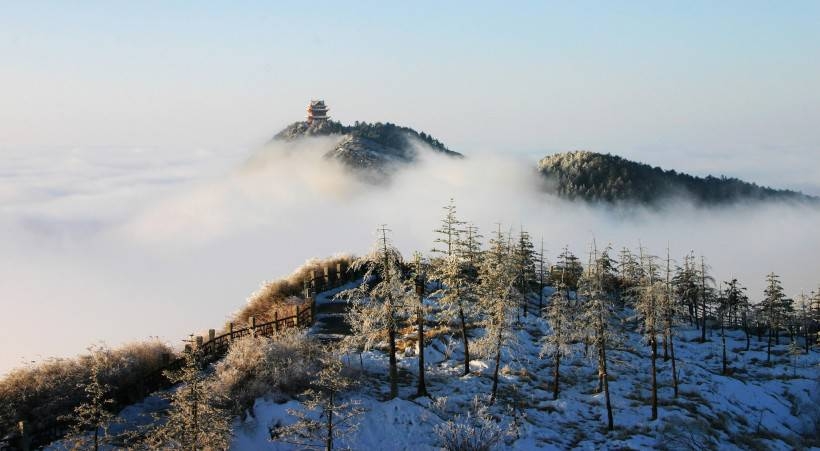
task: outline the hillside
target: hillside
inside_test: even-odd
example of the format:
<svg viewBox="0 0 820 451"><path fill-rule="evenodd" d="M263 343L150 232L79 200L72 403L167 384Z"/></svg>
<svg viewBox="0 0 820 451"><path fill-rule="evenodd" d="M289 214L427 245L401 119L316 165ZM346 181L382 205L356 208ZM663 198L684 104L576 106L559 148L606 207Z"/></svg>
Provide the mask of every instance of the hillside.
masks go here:
<svg viewBox="0 0 820 451"><path fill-rule="evenodd" d="M701 205L723 205L741 201L786 200L795 201L817 201L817 199L794 191L773 189L733 178L708 176L703 178L632 161L613 155L582 151L574 151L547 156L538 162L538 171L552 182L550 188L553 192L567 199L609 203L632 202L648 205L657 205L667 197L684 196Z"/></svg>
<svg viewBox="0 0 820 451"><path fill-rule="evenodd" d="M357 122L353 125L348 126L332 120L310 123L304 121L293 123L274 136L273 141L290 141L309 136L339 136L341 140L325 153L325 158L336 159L352 169L360 171L374 172L378 175L385 175L400 165L415 162L418 156L414 141L425 144L436 152L452 157L463 157L460 153L451 150L438 140L425 133L390 123L375 123Z"/></svg>

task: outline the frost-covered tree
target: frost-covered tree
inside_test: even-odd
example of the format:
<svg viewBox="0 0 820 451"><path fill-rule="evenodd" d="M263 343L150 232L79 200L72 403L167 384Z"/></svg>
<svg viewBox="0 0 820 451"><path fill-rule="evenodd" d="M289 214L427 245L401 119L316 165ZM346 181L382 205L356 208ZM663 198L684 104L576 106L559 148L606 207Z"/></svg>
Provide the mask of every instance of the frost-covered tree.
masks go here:
<svg viewBox="0 0 820 451"><path fill-rule="evenodd" d="M562 357L570 357L573 352L572 344L577 335L575 307L570 300L567 293L567 288L560 280L555 286L556 290L550 298L550 303L545 309L545 315L550 328L550 333L543 338L543 343L540 354L541 357L547 356L553 359L553 399L557 399L559 394L560 365Z"/></svg>
<svg viewBox="0 0 820 451"><path fill-rule="evenodd" d="M678 317L682 315L681 308L681 304L676 301L672 281L671 258L667 247L667 250L664 290L663 295L660 299L660 308L663 317L664 337L664 342L668 347L669 353L668 355L671 360L671 365L674 397L677 398L678 394L678 384L674 340L675 323ZM667 346L664 346L665 351L664 356L664 361L667 357L666 351Z"/></svg>
<svg viewBox="0 0 820 451"><path fill-rule="evenodd" d="M701 311L701 335L700 342L703 343L706 341L706 324L707 312L710 304L714 303L716 298L715 292L712 286L715 282L714 278L709 275L708 271L709 267L705 264L705 260L702 255L700 258L700 269L699 273L700 289L699 295Z"/></svg>
<svg viewBox="0 0 820 451"><path fill-rule="evenodd" d="M726 346L725 331L727 322L731 321L740 312L743 324L743 328L746 334L747 348L748 351L750 344L750 339L745 319L748 306L748 298L745 294L745 287L741 286L737 279L733 278L732 280L725 282L725 289L721 290L718 299L718 317L721 328L722 352L722 373L727 375L728 367L728 359Z"/></svg>
<svg viewBox="0 0 820 451"><path fill-rule="evenodd" d="M513 251L507 236L502 233L500 226L491 241L479 269L478 301L483 317L481 321L485 333L478 343L479 347L485 355L492 356L495 362L490 403L494 403L498 387L498 380L502 350L512 344L516 338L513 332L514 317L516 312L516 306L514 302L518 294L515 289L516 273Z"/></svg>
<svg viewBox="0 0 820 451"><path fill-rule="evenodd" d="M642 321L644 336L650 347L651 375L651 420L657 419L657 337L661 330L660 325L663 320L663 313L661 299L664 295L666 288L659 276L659 268L656 262L656 257L646 254L642 248L640 254L641 264L643 268L642 279L639 283L636 310Z"/></svg>
<svg viewBox="0 0 820 451"><path fill-rule="evenodd" d="M544 246L544 241L542 236L540 246L540 251L537 255L537 261L538 269L537 267L538 289L539 301L538 310L539 316L543 311L544 306L543 303L543 298L545 285L545 281L548 277L548 268Z"/></svg>
<svg viewBox="0 0 820 451"><path fill-rule="evenodd" d="M166 421L151 432L146 438L145 445L151 449L176 449L193 451L203 449L227 449L230 443L232 418L229 412L219 407L211 392L207 378L201 369L202 351L191 341L183 353L184 363L181 369L166 372L166 376L171 382L180 384L179 388L172 394Z"/></svg>
<svg viewBox="0 0 820 451"><path fill-rule="evenodd" d="M468 374L470 357L469 338L467 334L468 322L471 318L474 298L474 284L475 278L472 274L477 272L477 265L480 252L476 238L477 232L474 227L467 227L465 232L462 228L464 223L456 217L455 206L452 202L445 208L446 214L439 229L434 230L439 236L434 240L443 249L433 249L433 253L440 255L431 259L431 278L440 282L439 289L432 294L439 297L439 321L445 324L449 324L454 321L458 321L464 352L464 375ZM468 235L468 240L461 240L462 231Z"/></svg>
<svg viewBox="0 0 820 451"><path fill-rule="evenodd" d="M771 273L766 276L766 287L764 291L764 298L761 304L761 308L765 315L769 330L767 348L767 363L771 364L771 350L773 338L776 330L780 325L785 297L784 291L778 275Z"/></svg>
<svg viewBox="0 0 820 451"><path fill-rule="evenodd" d="M269 429L271 440L280 441L297 445L301 449L323 449L327 451L338 449L339 442L358 429L358 417L365 412L359 400L342 398L344 394L355 382L346 375L339 355L329 348L321 354L322 369L315 375L310 388L301 395L300 400L303 408L295 409L288 409L288 413L297 419L295 423L285 426L272 425Z"/></svg>
<svg viewBox="0 0 820 451"><path fill-rule="evenodd" d="M533 291L533 288L536 281L536 254L535 249L530 237L529 233L522 229L520 231L517 244L514 250L514 254L517 277L517 289L521 296L521 310L525 318L528 314L528 300Z"/></svg>
<svg viewBox="0 0 820 451"><path fill-rule="evenodd" d="M364 270L364 277L360 286L342 292L340 296L348 299L351 304L347 314L347 321L351 328L351 332L363 346L365 350L369 349L386 334L388 339L390 394L391 399L398 396L398 373L396 357L396 338L400 321L414 308L411 303L413 294L407 290L407 285L403 282L402 265L402 257L398 249L392 244L388 235L389 229L382 225L377 239L370 252L355 260L350 267L355 271Z"/></svg>
<svg viewBox="0 0 820 451"><path fill-rule="evenodd" d="M446 256L452 255L456 253L461 245L461 236L466 232L465 227L465 222L458 219L456 211L456 206L453 199L450 199L449 204L444 207L445 215L442 219L439 228L435 229L436 237L434 241L437 245L432 249L433 253Z"/></svg>
<svg viewBox="0 0 820 451"><path fill-rule="evenodd" d="M110 396L113 388L103 381L106 371L110 369L112 360L110 350L103 346L94 346L89 348L90 354L89 367L90 371L88 379L81 387L86 396L86 401L74 408L74 415L67 418L73 421L72 432L67 438L68 442L76 449L91 449L97 451L101 444L107 444L110 438L108 432L109 425L114 422L116 417L110 410L114 404L114 400Z"/></svg>
<svg viewBox="0 0 820 451"><path fill-rule="evenodd" d="M623 247L620 252L618 264L617 265L619 297L620 301L623 305L632 303L633 299L633 288L637 287L642 277L642 267L639 259L628 247Z"/></svg>
<svg viewBox="0 0 820 451"><path fill-rule="evenodd" d="M690 253L684 256L683 266L677 268L676 273L672 281L677 299L687 307L689 323L693 326L697 324L698 317L697 313L699 302L699 278L694 253Z"/></svg>
<svg viewBox="0 0 820 451"><path fill-rule="evenodd" d="M583 301L581 313L581 320L590 337L590 344L596 352L600 385L603 390L607 415L607 430L614 430L614 424L608 380L607 363L607 352L611 343L617 338L616 332L611 324L614 317L612 300L602 288L602 280L597 250L593 249L593 263L587 272L582 291Z"/></svg>
<svg viewBox="0 0 820 451"><path fill-rule="evenodd" d="M426 388L425 375L425 362L424 358L425 350L425 340L424 327L426 319L426 308L424 303L426 282L425 267L420 253L416 252L414 256L413 274L409 282L413 283L418 302L416 306L417 337L418 349L418 369L419 373L416 397L429 396Z"/></svg>
<svg viewBox="0 0 820 451"><path fill-rule="evenodd" d="M583 268L577 256L570 251L566 245L558 257L556 263L551 269L550 276L550 280L554 282L562 278L569 290L574 291L578 290L578 282L583 273Z"/></svg>

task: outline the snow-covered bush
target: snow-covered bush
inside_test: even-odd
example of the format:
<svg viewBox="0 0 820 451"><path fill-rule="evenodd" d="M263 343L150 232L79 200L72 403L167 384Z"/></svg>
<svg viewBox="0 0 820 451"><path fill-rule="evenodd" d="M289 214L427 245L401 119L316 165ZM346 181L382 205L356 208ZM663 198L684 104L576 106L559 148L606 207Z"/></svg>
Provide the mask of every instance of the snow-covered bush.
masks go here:
<svg viewBox="0 0 820 451"><path fill-rule="evenodd" d="M72 414L75 407L86 401L86 394L83 387L91 377L91 355L84 355L73 358L51 359L10 371L0 382L0 436L14 430L18 421L27 420L33 429L49 425L58 417ZM130 343L107 351L107 357L103 366L98 368L100 382L111 386L112 398L116 394L125 395L129 387L137 387L145 377L160 369L163 364L163 354L174 354L168 345L157 340Z"/></svg>
<svg viewBox="0 0 820 451"><path fill-rule="evenodd" d="M493 419L488 410L487 403L479 397L475 397L472 401L468 411L465 415L457 415L452 419L435 426L434 430L439 439L439 443L446 451L489 451L493 449L501 442L505 435L500 425ZM436 402L440 409L442 405L446 400Z"/></svg>
<svg viewBox="0 0 820 451"><path fill-rule="evenodd" d="M309 386L312 378L322 367L320 359L321 349L319 344L307 336L306 332L289 329L271 338L265 337L248 336L234 342L225 358L217 365L214 379L212 383L214 392L227 403L225 407L237 414L252 406L255 399L276 392L291 394L299 392Z"/></svg>

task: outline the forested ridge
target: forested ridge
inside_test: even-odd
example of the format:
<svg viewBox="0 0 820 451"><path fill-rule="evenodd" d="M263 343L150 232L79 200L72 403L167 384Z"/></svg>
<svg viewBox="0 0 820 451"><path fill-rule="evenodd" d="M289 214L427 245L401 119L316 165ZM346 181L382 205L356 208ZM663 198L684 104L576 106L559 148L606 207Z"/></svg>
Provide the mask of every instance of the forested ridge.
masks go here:
<svg viewBox="0 0 820 451"><path fill-rule="evenodd" d="M538 162L538 171L553 182L549 188L562 197L597 202L633 202L648 205L659 205L665 200L679 195L701 205L720 205L743 201L785 200L817 203L818 199L795 191L775 189L743 181L737 178L722 176L699 177L628 160L618 156L584 151L574 151L547 156Z"/></svg>

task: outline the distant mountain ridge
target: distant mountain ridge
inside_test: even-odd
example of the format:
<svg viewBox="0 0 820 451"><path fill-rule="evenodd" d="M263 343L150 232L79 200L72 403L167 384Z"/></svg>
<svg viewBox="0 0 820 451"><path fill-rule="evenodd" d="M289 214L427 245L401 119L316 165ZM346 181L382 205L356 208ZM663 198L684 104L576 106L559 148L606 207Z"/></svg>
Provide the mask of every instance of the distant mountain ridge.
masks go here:
<svg viewBox="0 0 820 451"><path fill-rule="evenodd" d="M327 120L312 122L302 121L291 124L274 136L274 140L291 141L302 137L339 135L342 139L336 146L325 154L325 158L336 159L352 169L359 171L366 171L380 175L386 175L398 165L415 162L418 156L413 139L425 144L435 151L444 155L457 158L464 157L459 153L448 149L442 142L423 132L418 132L412 128L399 126L391 123L375 123L357 122L349 126L333 121Z"/></svg>
<svg viewBox="0 0 820 451"><path fill-rule="evenodd" d="M631 202L647 205L658 205L662 200L674 196L684 196L701 205L725 205L740 201L786 200L793 201L818 202L819 199L796 191L774 189L743 181L736 178L707 176L699 177L628 160L614 155L582 151L574 151L549 155L538 162L538 171L551 182L549 190L566 199L608 203Z"/></svg>

